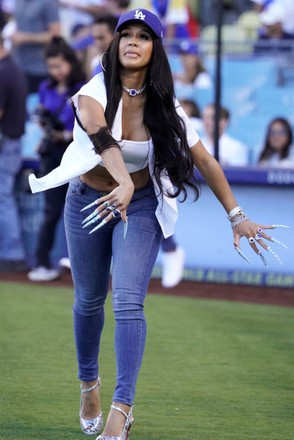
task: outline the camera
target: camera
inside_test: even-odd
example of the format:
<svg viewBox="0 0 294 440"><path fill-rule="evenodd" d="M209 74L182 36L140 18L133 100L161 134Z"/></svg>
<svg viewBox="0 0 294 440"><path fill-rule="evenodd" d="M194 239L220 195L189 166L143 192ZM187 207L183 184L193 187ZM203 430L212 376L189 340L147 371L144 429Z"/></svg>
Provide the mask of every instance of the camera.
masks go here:
<svg viewBox="0 0 294 440"><path fill-rule="evenodd" d="M48 136L52 130L61 131L65 130L64 129L64 124L59 120L57 116L52 113L48 110L44 108L38 108L35 113L34 118L35 121L39 123L46 133Z"/></svg>
<svg viewBox="0 0 294 440"><path fill-rule="evenodd" d="M32 117L32 120L40 125L44 131L43 137L38 147L38 153L42 158L51 154L52 155L55 150L56 144L52 135L52 130L62 132L64 129L64 125L58 118L55 114L51 112L44 108L37 108Z"/></svg>

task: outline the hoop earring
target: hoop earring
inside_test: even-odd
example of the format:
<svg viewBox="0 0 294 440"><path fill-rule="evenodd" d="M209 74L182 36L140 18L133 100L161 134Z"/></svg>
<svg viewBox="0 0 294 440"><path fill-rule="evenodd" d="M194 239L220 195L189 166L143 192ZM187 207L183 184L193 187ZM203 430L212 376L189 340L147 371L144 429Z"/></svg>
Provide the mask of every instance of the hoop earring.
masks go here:
<svg viewBox="0 0 294 440"><path fill-rule="evenodd" d="M99 58L99 62L103 71L106 72L106 69L104 67L102 62L103 58L103 56L107 53L105 52L101 54Z"/></svg>

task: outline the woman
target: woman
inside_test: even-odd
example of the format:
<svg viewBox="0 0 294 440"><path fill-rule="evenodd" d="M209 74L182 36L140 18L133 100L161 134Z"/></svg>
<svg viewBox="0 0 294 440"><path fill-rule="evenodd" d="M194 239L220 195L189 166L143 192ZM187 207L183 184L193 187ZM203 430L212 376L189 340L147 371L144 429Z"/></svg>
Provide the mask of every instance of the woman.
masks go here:
<svg viewBox="0 0 294 440"><path fill-rule="evenodd" d="M258 164L263 166L284 167L294 167L294 153L292 144L293 140L293 136L292 129L288 121L285 118L279 117L273 119L270 123L268 127L264 147L262 151L258 160Z"/></svg>
<svg viewBox="0 0 294 440"><path fill-rule="evenodd" d="M39 149L40 161L40 174L45 175L58 166L65 151L72 138L72 133L74 122L74 117L70 97L85 83L85 77L78 60L74 52L61 37L54 37L47 46L45 52L45 57L48 70L49 78L40 85L39 91L40 105L37 112L37 118L44 131L44 135ZM28 274L28 278L32 281L50 281L59 277L59 271L51 266L50 253L53 246L56 228L64 207L67 185L63 185L45 193L44 217L40 229L38 240L36 256L36 266Z"/></svg>
<svg viewBox="0 0 294 440"><path fill-rule="evenodd" d="M206 152L183 110L174 98L172 77L162 42L162 26L157 17L146 9L129 11L120 18L113 41L102 60L104 71L97 75L73 97L79 123L74 128L74 141L65 154L60 167L41 180L30 175L30 183L34 193L71 180L66 202L65 223L75 289L74 316L76 346L82 393L81 406L81 427L86 434L94 434L102 429L102 415L99 397L99 371L97 360L104 319L104 304L108 289L110 265L112 258L112 284L113 306L116 321L115 344L117 367L117 381L110 412L99 440L126 440L133 420L132 409L137 379L144 351L146 328L143 310L145 294L163 236L168 237L174 232L177 215L176 198L180 193L186 198L188 186L198 198L199 190L193 176L193 163L197 166L227 211L233 227L234 244L240 253L239 242L241 236L254 237L265 247L262 237L266 238L261 226L250 222L238 206L218 163ZM97 208L85 219L84 215L91 206ZM253 237L252 249L260 254Z"/></svg>
<svg viewBox="0 0 294 440"><path fill-rule="evenodd" d="M181 44L179 52L181 57L181 61L183 72L177 75L174 75L175 83L176 86L185 85L192 85L198 89L209 89L213 86L211 78L203 64L201 59L197 53L197 47L191 43L185 41Z"/></svg>

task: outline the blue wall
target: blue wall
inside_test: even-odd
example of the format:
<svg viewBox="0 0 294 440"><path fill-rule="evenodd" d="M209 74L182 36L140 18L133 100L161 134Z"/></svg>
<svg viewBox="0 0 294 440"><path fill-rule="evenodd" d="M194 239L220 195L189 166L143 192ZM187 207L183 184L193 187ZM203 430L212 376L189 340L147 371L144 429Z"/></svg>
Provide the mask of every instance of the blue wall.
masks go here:
<svg viewBox="0 0 294 440"><path fill-rule="evenodd" d="M245 238L241 239L241 249L254 264L249 264L238 255L233 246L233 237L230 224L226 217L226 213L209 188L203 183L202 188L202 195L196 203L187 202L178 206L180 214L176 234L177 243L185 249L186 259L184 278L189 280L227 283L261 285L287 287L294 287L294 170L264 170L256 168L225 170L239 204L246 212L250 219L263 224L284 224L290 226L290 229L283 229L279 228L269 231L268 234L288 245L288 250L274 243L269 243L270 247L279 255L284 265L281 265L268 251L263 251L268 263L267 269L263 264L260 258L253 252ZM160 266L161 256L159 256L154 276L160 276L161 271Z"/></svg>
<svg viewBox="0 0 294 440"><path fill-rule="evenodd" d="M252 220L265 224L275 224L279 223L289 225L291 229L280 229L271 230L269 234L283 242L289 247L288 251L274 243L270 243L271 248L277 252L283 262L282 266L268 251L262 251L268 260L268 268L264 266L260 258L251 249L245 238L241 239L241 249L254 264L251 265L241 258L234 249L232 231L224 210L207 186L203 186L201 198L195 203L186 203L179 206L180 216L177 226L176 236L178 244L184 248L186 253L186 265L185 278L192 280L242 284L265 285L274 285L284 287L294 287L294 188L255 186L246 185L242 186L233 184L232 188L239 203Z"/></svg>

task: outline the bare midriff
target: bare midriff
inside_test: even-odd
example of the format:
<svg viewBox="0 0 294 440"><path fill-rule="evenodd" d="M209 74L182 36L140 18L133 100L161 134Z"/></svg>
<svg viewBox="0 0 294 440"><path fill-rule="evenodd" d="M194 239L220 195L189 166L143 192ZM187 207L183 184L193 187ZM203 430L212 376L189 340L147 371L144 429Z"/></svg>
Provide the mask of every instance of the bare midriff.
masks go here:
<svg viewBox="0 0 294 440"><path fill-rule="evenodd" d="M144 125L143 120L144 105L146 98L145 94L138 95L135 99L127 94L123 94L122 100L123 104L122 115L122 139L127 139L131 141L146 141L150 138L150 134ZM104 166L97 165L96 167L81 176L81 180L86 184L97 191L106 192L110 192L118 186L118 184ZM143 169L129 174L133 182L135 190L140 189L147 185L150 179L150 175L148 166Z"/></svg>
<svg viewBox="0 0 294 440"><path fill-rule="evenodd" d="M97 165L96 167L81 176L81 180L90 187L98 191L105 192L110 192L118 186L118 183L114 180L110 174L103 166ZM129 174L134 184L135 190L142 188L148 183L150 179L150 175L148 167L144 168L145 169Z"/></svg>

